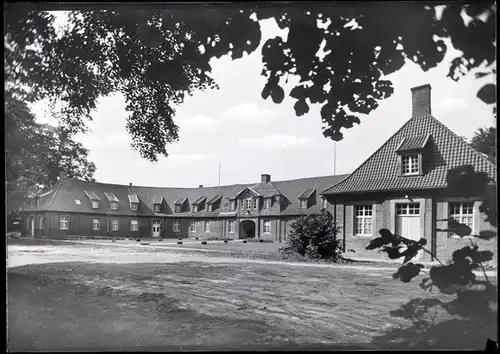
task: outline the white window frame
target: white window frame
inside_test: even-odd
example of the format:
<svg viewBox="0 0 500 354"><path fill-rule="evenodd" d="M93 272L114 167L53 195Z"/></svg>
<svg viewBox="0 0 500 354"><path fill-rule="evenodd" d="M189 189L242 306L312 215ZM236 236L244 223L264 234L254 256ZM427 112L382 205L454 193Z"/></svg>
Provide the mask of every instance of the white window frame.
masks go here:
<svg viewBox="0 0 500 354"><path fill-rule="evenodd" d="M138 204L140 203L130 203L130 209L133 211L137 211L138 209Z"/></svg>
<svg viewBox="0 0 500 354"><path fill-rule="evenodd" d="M92 230L95 231L99 231L100 229L100 219L98 218L92 218ZM97 224L97 228L96 227ZM97 220L97 223L96 222Z"/></svg>
<svg viewBox="0 0 500 354"><path fill-rule="evenodd" d="M190 221L189 232L196 232L196 221Z"/></svg>
<svg viewBox="0 0 500 354"><path fill-rule="evenodd" d="M416 202L411 202L413 203L396 203L395 208L395 215L397 216L401 215L410 216L420 216L420 203ZM418 213L414 212L418 209ZM417 208L414 207L416 206Z"/></svg>
<svg viewBox="0 0 500 354"><path fill-rule="evenodd" d="M81 200L77 199L75 199L75 204L80 205L81 205Z"/></svg>
<svg viewBox="0 0 500 354"><path fill-rule="evenodd" d="M138 231L139 229L139 224L138 220L131 220L130 223L130 230L133 231Z"/></svg>
<svg viewBox="0 0 500 354"><path fill-rule="evenodd" d="M68 230L69 228L69 216L60 216L59 222L60 230Z"/></svg>
<svg viewBox="0 0 500 354"><path fill-rule="evenodd" d="M193 212L198 212L198 206L199 205L195 204L193 206Z"/></svg>
<svg viewBox="0 0 500 354"><path fill-rule="evenodd" d="M240 205L240 209L241 211L245 210L244 205L245 207L244 203L245 203L243 199L241 199L240 201L239 199Z"/></svg>
<svg viewBox="0 0 500 354"><path fill-rule="evenodd" d="M266 209L270 209L271 207L271 200L272 202L271 198L265 198L264 201L264 208Z"/></svg>
<svg viewBox="0 0 500 354"><path fill-rule="evenodd" d="M256 210L257 208L257 198L253 198L253 209Z"/></svg>
<svg viewBox="0 0 500 354"><path fill-rule="evenodd" d="M252 198L246 198L246 210L251 210L252 204Z"/></svg>
<svg viewBox="0 0 500 354"><path fill-rule="evenodd" d="M307 199L300 199L299 201L299 205L300 209L307 209Z"/></svg>
<svg viewBox="0 0 500 354"><path fill-rule="evenodd" d="M153 207L153 211L156 212L160 212L161 208L161 205L159 204L154 204Z"/></svg>
<svg viewBox="0 0 500 354"><path fill-rule="evenodd" d="M235 200L231 200L230 203L230 210L233 211L236 209L236 202Z"/></svg>
<svg viewBox="0 0 500 354"><path fill-rule="evenodd" d="M207 211L210 212L212 211L212 204L208 204L207 207Z"/></svg>
<svg viewBox="0 0 500 354"><path fill-rule="evenodd" d="M175 221L174 219L173 226L173 231L176 232L180 232L180 220L176 219Z"/></svg>
<svg viewBox="0 0 500 354"><path fill-rule="evenodd" d="M264 234L268 234L271 233L271 220L264 220L263 222L263 226Z"/></svg>
<svg viewBox="0 0 500 354"><path fill-rule="evenodd" d="M448 211L449 217L454 219L458 222L466 225L470 227L472 231L469 236L465 236L462 238L475 238L474 233L475 235L475 203L472 201L457 202L449 201L448 204ZM464 205L470 205L472 210L472 214L464 213ZM459 212L458 214L453 212L452 204L458 205ZM467 222L463 222L463 218L472 218L471 225ZM451 232L450 233L452 238L459 238L461 237Z"/></svg>
<svg viewBox="0 0 500 354"><path fill-rule="evenodd" d="M420 156L419 154L406 154L401 156L401 164L402 174L405 175L415 175L419 174L419 170Z"/></svg>
<svg viewBox="0 0 500 354"><path fill-rule="evenodd" d="M228 223L228 232L231 234L235 233L235 221L233 220L229 220Z"/></svg>
<svg viewBox="0 0 500 354"><path fill-rule="evenodd" d="M354 205L353 208L354 217L353 234L357 236L373 236L373 220L374 222L373 214L374 208L372 204L361 204L357 205ZM365 231L367 224L367 220L370 220L370 228L367 234ZM358 220L361 220L361 232L358 232ZM360 215L357 215L357 211L359 211Z"/></svg>
<svg viewBox="0 0 500 354"><path fill-rule="evenodd" d="M204 221L204 232L206 233L210 232L210 221ZM208 224L208 228L207 226Z"/></svg>
<svg viewBox="0 0 500 354"><path fill-rule="evenodd" d="M94 209L98 209L99 207L99 201L93 200L92 203L92 208Z"/></svg>
<svg viewBox="0 0 500 354"><path fill-rule="evenodd" d="M114 231L118 231L119 229L119 220L117 219L112 219L111 224L111 230Z"/></svg>
<svg viewBox="0 0 500 354"><path fill-rule="evenodd" d="M112 201L110 203L110 209L113 210L118 210L118 202Z"/></svg>
<svg viewBox="0 0 500 354"><path fill-rule="evenodd" d="M38 228L39 230L43 230L44 229L44 225L43 220L44 222L44 217L42 216L38 216Z"/></svg>
<svg viewBox="0 0 500 354"><path fill-rule="evenodd" d="M175 207L175 212L180 213L182 210L181 206L182 207L180 204L176 204Z"/></svg>

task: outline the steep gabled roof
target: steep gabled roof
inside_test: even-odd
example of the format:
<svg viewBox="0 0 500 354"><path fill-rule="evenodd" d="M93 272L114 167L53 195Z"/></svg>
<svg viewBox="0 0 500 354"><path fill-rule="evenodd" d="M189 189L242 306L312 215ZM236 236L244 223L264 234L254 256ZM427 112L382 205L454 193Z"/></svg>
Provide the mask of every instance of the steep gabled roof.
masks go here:
<svg viewBox="0 0 500 354"><path fill-rule="evenodd" d="M259 196L266 197L272 197L276 195L281 195L282 193L276 188L272 182L262 182L252 186L251 189L256 192Z"/></svg>
<svg viewBox="0 0 500 354"><path fill-rule="evenodd" d="M153 204L162 204L163 202L163 196L154 196L153 200Z"/></svg>
<svg viewBox="0 0 500 354"><path fill-rule="evenodd" d="M249 186L248 186L244 188L238 193L237 193L235 197L237 197L247 190L251 192L253 196L261 196L260 194L251 187Z"/></svg>
<svg viewBox="0 0 500 354"><path fill-rule="evenodd" d="M201 196L199 197L191 204L196 205L197 205L203 202L206 198L206 196Z"/></svg>
<svg viewBox="0 0 500 354"><path fill-rule="evenodd" d="M100 199L95 192L92 191L84 190L85 194L87 195L89 199L95 201L99 201Z"/></svg>
<svg viewBox="0 0 500 354"><path fill-rule="evenodd" d="M185 203L187 199L187 196L180 196L175 202L174 204L179 205L181 205Z"/></svg>
<svg viewBox="0 0 500 354"><path fill-rule="evenodd" d="M207 204L213 204L218 201L222 198L222 195L216 195L213 197L209 200L208 200Z"/></svg>
<svg viewBox="0 0 500 354"><path fill-rule="evenodd" d="M104 192L105 196L107 197L109 201L114 202L119 202L118 198L112 193L106 192Z"/></svg>
<svg viewBox="0 0 500 354"><path fill-rule="evenodd" d="M298 196L298 199L307 199L314 193L315 189L307 188Z"/></svg>
<svg viewBox="0 0 500 354"><path fill-rule="evenodd" d="M476 171L486 172L496 182L496 169L493 163L473 149L461 138L431 115L414 116L406 123L384 144L343 181L325 190L322 194L340 194L364 192L402 190L446 188L446 178L448 170L462 165L473 165ZM404 138L411 138L417 136L425 136L429 134L432 136L427 146L428 154L424 174L415 176L399 176L398 157L396 151Z"/></svg>
<svg viewBox="0 0 500 354"><path fill-rule="evenodd" d="M128 198L130 203L139 203L139 200L137 194L128 194Z"/></svg>

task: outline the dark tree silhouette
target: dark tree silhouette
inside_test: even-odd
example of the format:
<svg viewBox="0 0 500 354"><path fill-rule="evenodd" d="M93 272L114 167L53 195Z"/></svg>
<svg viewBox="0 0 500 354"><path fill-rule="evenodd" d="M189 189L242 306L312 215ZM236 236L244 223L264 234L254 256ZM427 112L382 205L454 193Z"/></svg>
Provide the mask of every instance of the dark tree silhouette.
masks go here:
<svg viewBox="0 0 500 354"><path fill-rule="evenodd" d="M72 131L85 130L85 124L100 97L119 91L124 95L130 115L127 120L127 128L132 137L132 146L146 158L156 162L158 155L167 155L166 145L178 139L178 128L173 119L175 114L174 106L196 91L217 87L211 75L210 59L228 55L235 60L257 49L261 41L260 20L274 18L281 29L288 29L288 36L269 39L262 47L263 75L268 79L261 96L280 104L286 95L282 86L290 76L300 77L300 81L288 94L297 101L294 106L297 116L307 113L311 104L320 104L325 136L337 141L342 139L342 130L360 123L360 115L369 113L378 107L378 102L391 96L394 90L391 82L384 77L402 68L409 59L426 71L443 61L447 49L443 40L449 38L455 48L463 52L451 62L448 77L457 80L469 71L487 66L477 77L494 76L496 5L491 2L449 3L438 17L436 8L422 3L385 3L365 4L283 5L279 7L263 4L243 6L238 4L221 7L181 7L83 11L70 11L68 25L58 32L53 28L54 16L33 4L10 4L5 9L5 52L6 82L27 100L47 99L64 103L60 119ZM495 102L495 84L487 84L478 93L478 97L490 105ZM466 26L461 15L463 11L472 19ZM317 54L321 49L326 54L322 60Z"/></svg>
<svg viewBox="0 0 500 354"><path fill-rule="evenodd" d="M478 128L470 142L471 147L482 153L486 154L491 160L496 161L496 127L491 127L489 128Z"/></svg>

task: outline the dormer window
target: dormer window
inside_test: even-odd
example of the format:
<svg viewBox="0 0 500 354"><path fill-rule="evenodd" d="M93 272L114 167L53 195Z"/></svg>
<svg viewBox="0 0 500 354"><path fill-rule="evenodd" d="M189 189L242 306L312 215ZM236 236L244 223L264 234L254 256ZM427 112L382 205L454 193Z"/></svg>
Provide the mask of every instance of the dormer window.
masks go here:
<svg viewBox="0 0 500 354"><path fill-rule="evenodd" d="M212 204L208 204L207 209L207 211L211 212L212 210Z"/></svg>
<svg viewBox="0 0 500 354"><path fill-rule="evenodd" d="M117 197L112 193L104 192L105 196L107 197L110 202L110 209L112 210L116 210L118 209L118 205L119 201Z"/></svg>
<svg viewBox="0 0 500 354"><path fill-rule="evenodd" d="M257 205L258 201L257 200L259 199L255 198L253 200L253 209L256 210L257 210Z"/></svg>
<svg viewBox="0 0 500 354"><path fill-rule="evenodd" d="M242 210L243 212L244 208L244 200L240 200L239 203L240 201L240 210Z"/></svg>
<svg viewBox="0 0 500 354"><path fill-rule="evenodd" d="M198 212L198 205L194 204L193 207L193 212Z"/></svg>
<svg viewBox="0 0 500 354"><path fill-rule="evenodd" d="M162 206L159 204L154 204L153 207L154 212L160 212L160 208Z"/></svg>
<svg viewBox="0 0 500 354"><path fill-rule="evenodd" d="M405 175L411 175L418 174L419 172L419 154L408 154L402 156L402 174Z"/></svg>
<svg viewBox="0 0 500 354"><path fill-rule="evenodd" d="M178 204L176 205L175 206L175 211L176 213L180 213L182 210L182 206Z"/></svg>
<svg viewBox="0 0 500 354"><path fill-rule="evenodd" d="M246 210L251 210L252 204L252 198L247 198L246 201Z"/></svg>
<svg viewBox="0 0 500 354"><path fill-rule="evenodd" d="M91 191L84 190L84 192L89 198L92 202L92 208L94 209L98 209L99 207L99 203L100 199L95 192Z"/></svg>
<svg viewBox="0 0 500 354"><path fill-rule="evenodd" d="M138 210L138 203L131 203L130 206L131 210L136 211Z"/></svg>
<svg viewBox="0 0 500 354"><path fill-rule="evenodd" d="M153 211L158 213L159 212L161 211L161 206L163 202L163 196L155 196L153 199Z"/></svg>
<svg viewBox="0 0 500 354"><path fill-rule="evenodd" d="M118 208L118 203L113 201L114 202L110 202L110 209L113 210L117 210Z"/></svg>
<svg viewBox="0 0 500 354"><path fill-rule="evenodd" d="M99 207L99 201L92 201L92 208L94 209L98 209Z"/></svg>
<svg viewBox="0 0 500 354"><path fill-rule="evenodd" d="M299 205L301 209L306 209L307 207L307 200L305 199L300 199L299 201Z"/></svg>
<svg viewBox="0 0 500 354"><path fill-rule="evenodd" d="M130 205L130 209L137 212L139 204L139 200L137 196L138 195L133 194L129 194L128 196Z"/></svg>
<svg viewBox="0 0 500 354"><path fill-rule="evenodd" d="M265 198L264 201L264 208L266 209L270 209L271 207L271 198Z"/></svg>

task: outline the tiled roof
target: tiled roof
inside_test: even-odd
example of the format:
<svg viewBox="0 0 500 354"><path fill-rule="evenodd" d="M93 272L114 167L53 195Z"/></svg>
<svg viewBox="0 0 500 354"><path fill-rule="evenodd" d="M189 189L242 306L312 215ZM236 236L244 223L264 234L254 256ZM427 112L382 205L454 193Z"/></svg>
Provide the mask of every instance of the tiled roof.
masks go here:
<svg viewBox="0 0 500 354"><path fill-rule="evenodd" d="M153 202L159 198L163 197L162 214L178 217L217 217L222 212L226 212L223 204L212 211L202 210L194 214L189 209L179 213L174 213L176 203L182 203L187 200L196 200L202 197L213 202L221 198L225 200L248 187L252 188L256 184L240 184L227 186L194 188L166 188L118 185L68 179L60 180L54 187L55 192L46 197L37 208L26 208L25 211L38 211L43 210L59 212L81 212L97 214L105 212L111 215L148 216L161 215L153 212ZM297 211L298 207L296 200L303 190L309 186L318 190L322 190L342 180L346 175L339 176L329 176L305 178L288 181L271 182L274 188L288 200L293 201L281 211L283 215L290 215L319 212L320 208L319 195L317 203L312 203L310 208ZM85 190L91 190L101 198L106 198L104 193L113 193L120 200L118 210L108 210L103 207L92 209L92 202L86 197ZM134 196L139 204L138 210L130 210L129 196ZM76 204L74 199L79 199L82 204Z"/></svg>
<svg viewBox="0 0 500 354"><path fill-rule="evenodd" d="M208 200L207 204L212 204L216 202L222 198L222 196L220 195L215 195L214 197L209 200Z"/></svg>
<svg viewBox="0 0 500 354"><path fill-rule="evenodd" d="M253 189L259 195L263 197L272 197L276 195L281 195L281 194L276 188L273 184L272 182L262 182L252 186L251 189Z"/></svg>
<svg viewBox="0 0 500 354"><path fill-rule="evenodd" d="M315 190L316 189L306 188L298 197L298 199L306 199L310 197L313 193Z"/></svg>
<svg viewBox="0 0 500 354"><path fill-rule="evenodd" d="M447 188L446 178L448 170L463 165L473 165L475 170L485 172L496 182L496 166L486 158L473 149L461 138L431 115L425 115L412 118L406 123L384 144L377 150L347 178L340 183L325 190L322 194L342 194L377 191ZM410 138L416 136L421 136L431 134L427 147L428 153L424 174L415 176L399 176L398 157L396 150L403 138Z"/></svg>
<svg viewBox="0 0 500 354"><path fill-rule="evenodd" d="M415 150L422 149L425 147L431 135L430 134L427 134L423 135L408 137L404 137L402 142L398 148L397 148L396 152L402 152Z"/></svg>

